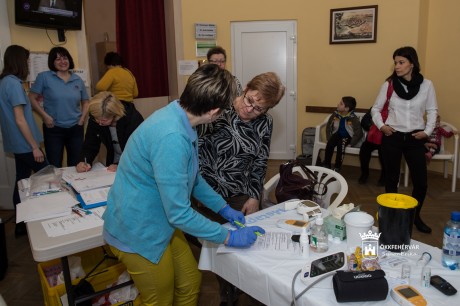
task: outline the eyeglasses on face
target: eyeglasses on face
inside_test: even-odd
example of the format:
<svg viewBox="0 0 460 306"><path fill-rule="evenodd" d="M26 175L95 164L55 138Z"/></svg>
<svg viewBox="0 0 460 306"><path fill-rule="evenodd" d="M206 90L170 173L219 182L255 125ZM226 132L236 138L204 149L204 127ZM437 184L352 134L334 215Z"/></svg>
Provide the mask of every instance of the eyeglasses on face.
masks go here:
<svg viewBox="0 0 460 306"><path fill-rule="evenodd" d="M208 63L213 64L222 64L226 63L226 60L209 60Z"/></svg>
<svg viewBox="0 0 460 306"><path fill-rule="evenodd" d="M246 107L251 107L254 111L258 113L262 113L266 111L268 109L266 108L260 107L256 105L255 104L254 99L250 96L246 94L245 93L243 100L244 103Z"/></svg>

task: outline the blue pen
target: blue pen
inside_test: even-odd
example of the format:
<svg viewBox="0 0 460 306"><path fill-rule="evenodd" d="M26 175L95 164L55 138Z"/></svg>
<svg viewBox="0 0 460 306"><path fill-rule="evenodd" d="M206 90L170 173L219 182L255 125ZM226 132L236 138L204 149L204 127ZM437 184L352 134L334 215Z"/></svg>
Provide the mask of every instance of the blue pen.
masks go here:
<svg viewBox="0 0 460 306"><path fill-rule="evenodd" d="M246 226L238 221L235 220L234 222L238 227L242 228L246 227ZM263 235L259 232L257 231L254 233L258 236L262 236Z"/></svg>

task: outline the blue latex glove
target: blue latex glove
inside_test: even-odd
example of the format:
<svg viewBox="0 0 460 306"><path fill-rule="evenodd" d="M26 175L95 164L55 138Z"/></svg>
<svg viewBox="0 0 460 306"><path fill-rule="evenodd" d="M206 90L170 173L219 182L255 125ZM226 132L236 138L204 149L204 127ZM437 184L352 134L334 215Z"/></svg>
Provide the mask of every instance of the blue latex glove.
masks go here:
<svg viewBox="0 0 460 306"><path fill-rule="evenodd" d="M240 211L233 209L227 204L227 205L222 208L219 212L220 215L227 220L233 225L235 225L234 221L237 221L243 224L245 224L245 219L244 214Z"/></svg>
<svg viewBox="0 0 460 306"><path fill-rule="evenodd" d="M251 226L242 228L239 229L234 231L230 231L230 236L227 243L227 246L234 247L245 248L249 247L256 241L257 237L256 232L260 232L258 233L263 234L265 233L264 229L258 226Z"/></svg>

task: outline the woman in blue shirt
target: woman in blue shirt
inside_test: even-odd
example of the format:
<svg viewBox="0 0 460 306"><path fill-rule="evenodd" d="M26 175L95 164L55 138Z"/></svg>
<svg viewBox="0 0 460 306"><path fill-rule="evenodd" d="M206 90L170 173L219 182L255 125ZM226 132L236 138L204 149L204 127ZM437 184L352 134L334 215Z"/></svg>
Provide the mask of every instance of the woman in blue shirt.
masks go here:
<svg viewBox="0 0 460 306"><path fill-rule="evenodd" d="M226 70L219 69L217 65L204 65L191 75L179 100L173 101L147 118L131 135L121 157L117 170L117 175L109 193L107 207L103 216L104 222L104 237L113 252L125 265L140 293L143 305L197 305L201 277L197 265L183 232L216 243L224 243L228 246L239 247L248 247L256 241L256 231L264 233L263 228L251 226L232 231L198 213L191 207L190 200L192 195L202 203L231 222L237 221L245 223L244 215L228 206L224 199L209 186L199 173L197 144L198 139L195 127L200 124L212 122L226 109L235 98L236 88L232 75Z"/></svg>
<svg viewBox="0 0 460 306"><path fill-rule="evenodd" d="M16 177L13 198L13 202L15 206L20 202L17 183L20 180L30 177L32 171L36 172L49 164L40 148L40 143L43 139L33 116L32 108L22 83L26 80L28 73L28 65L29 51L21 46L15 45L11 45L5 50L4 57L4 67L0 77L0 122L3 138L3 147L5 152L14 154L15 159ZM24 222L16 224L15 236L26 234L26 230Z"/></svg>
<svg viewBox="0 0 460 306"><path fill-rule="evenodd" d="M87 115L89 98L83 80L77 75L69 70L74 68L74 62L69 52L64 47L55 47L50 50L48 58L48 66L50 70L39 73L31 89L29 95L33 108L43 118L43 131L46 154L51 164L57 167L62 167L64 148L66 149L67 157L67 166L75 166L79 160L79 154L82 148L83 142L83 128ZM43 108L41 105L43 101Z"/></svg>

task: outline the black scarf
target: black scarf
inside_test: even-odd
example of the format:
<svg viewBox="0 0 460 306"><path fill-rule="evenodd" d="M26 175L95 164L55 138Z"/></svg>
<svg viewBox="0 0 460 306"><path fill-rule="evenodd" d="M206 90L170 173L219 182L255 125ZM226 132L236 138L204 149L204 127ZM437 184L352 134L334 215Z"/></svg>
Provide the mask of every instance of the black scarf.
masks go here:
<svg viewBox="0 0 460 306"><path fill-rule="evenodd" d="M393 84L394 90L399 97L406 100L410 100L415 97L418 93L421 85L424 79L423 75L418 73L418 74L413 75L411 80L409 81L401 77L394 76L392 79L393 80ZM402 85L403 83L407 88L407 93L406 91Z"/></svg>

